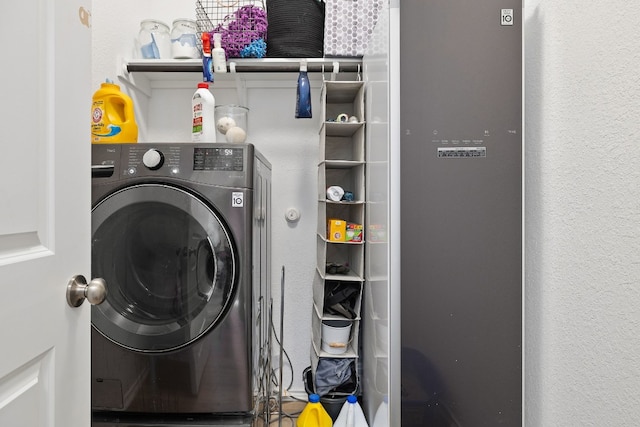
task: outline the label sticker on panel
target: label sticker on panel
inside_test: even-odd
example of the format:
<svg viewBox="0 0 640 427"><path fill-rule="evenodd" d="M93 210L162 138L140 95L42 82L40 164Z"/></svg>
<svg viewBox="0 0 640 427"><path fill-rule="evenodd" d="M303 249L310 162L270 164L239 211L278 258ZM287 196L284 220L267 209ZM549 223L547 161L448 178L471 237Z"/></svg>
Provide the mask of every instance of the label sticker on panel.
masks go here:
<svg viewBox="0 0 640 427"><path fill-rule="evenodd" d="M501 9L501 25L504 26L513 26L514 13L514 9Z"/></svg>
<svg viewBox="0 0 640 427"><path fill-rule="evenodd" d="M241 192L233 192L232 195L232 207L243 207L244 205L244 194Z"/></svg>
<svg viewBox="0 0 640 427"><path fill-rule="evenodd" d="M437 154L438 158L482 158L486 157L486 147L438 147Z"/></svg>

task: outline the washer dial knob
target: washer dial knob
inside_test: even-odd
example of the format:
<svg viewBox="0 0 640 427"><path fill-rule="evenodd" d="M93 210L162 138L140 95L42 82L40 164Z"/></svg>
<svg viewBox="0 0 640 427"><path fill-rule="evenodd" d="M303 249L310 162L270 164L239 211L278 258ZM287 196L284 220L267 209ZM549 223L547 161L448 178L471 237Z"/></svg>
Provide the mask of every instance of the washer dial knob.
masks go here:
<svg viewBox="0 0 640 427"><path fill-rule="evenodd" d="M157 170L163 165L164 161L164 157L162 153L158 150L154 149L149 149L143 156L143 164L151 170Z"/></svg>

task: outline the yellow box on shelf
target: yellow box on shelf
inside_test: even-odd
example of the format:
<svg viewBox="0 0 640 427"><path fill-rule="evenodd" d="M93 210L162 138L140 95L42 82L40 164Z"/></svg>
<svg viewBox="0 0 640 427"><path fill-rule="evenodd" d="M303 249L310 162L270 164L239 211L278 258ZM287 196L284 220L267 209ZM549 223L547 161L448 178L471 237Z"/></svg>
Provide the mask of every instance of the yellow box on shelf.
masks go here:
<svg viewBox="0 0 640 427"><path fill-rule="evenodd" d="M339 219L328 219L327 224L327 240L332 241L344 242L346 238L346 228L347 224L346 221Z"/></svg>

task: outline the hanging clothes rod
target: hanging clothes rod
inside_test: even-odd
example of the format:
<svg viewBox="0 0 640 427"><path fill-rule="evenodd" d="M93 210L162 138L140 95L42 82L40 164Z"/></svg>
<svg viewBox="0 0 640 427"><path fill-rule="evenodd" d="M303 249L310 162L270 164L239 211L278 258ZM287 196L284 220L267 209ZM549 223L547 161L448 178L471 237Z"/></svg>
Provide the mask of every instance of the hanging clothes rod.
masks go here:
<svg viewBox="0 0 640 427"><path fill-rule="evenodd" d="M266 58L260 59L244 58L233 58L227 61L228 71L241 73L290 72L299 72L301 58ZM202 72L202 63L200 59L188 60L159 60L153 59L143 60L128 60L125 64L126 72ZM325 73L342 72L362 72L362 60L358 58L306 58L308 72L321 72Z"/></svg>

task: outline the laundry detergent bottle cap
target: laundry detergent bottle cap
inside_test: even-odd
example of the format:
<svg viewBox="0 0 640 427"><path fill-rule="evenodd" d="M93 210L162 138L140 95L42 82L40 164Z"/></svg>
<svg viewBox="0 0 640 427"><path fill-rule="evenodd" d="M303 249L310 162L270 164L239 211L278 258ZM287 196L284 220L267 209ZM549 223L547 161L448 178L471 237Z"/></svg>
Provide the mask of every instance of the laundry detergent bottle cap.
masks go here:
<svg viewBox="0 0 640 427"><path fill-rule="evenodd" d="M299 416L296 422L296 427L332 427L333 423L331 418L320 402L320 396L316 394L309 394L309 401Z"/></svg>
<svg viewBox="0 0 640 427"><path fill-rule="evenodd" d="M138 129L135 118L133 101L129 96L121 91L119 86L107 79L94 94L92 99L91 120L91 142L95 144L118 143L136 143L138 139Z"/></svg>

